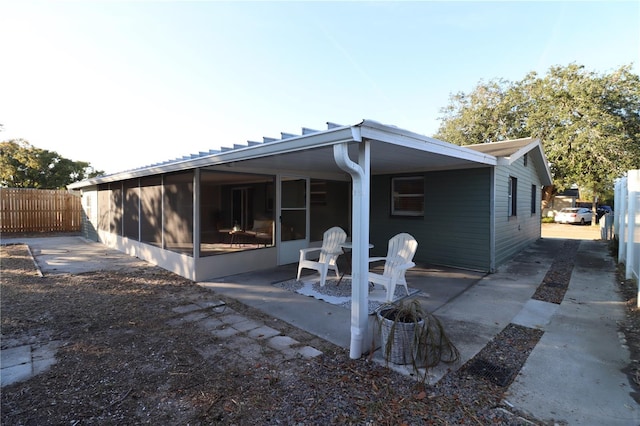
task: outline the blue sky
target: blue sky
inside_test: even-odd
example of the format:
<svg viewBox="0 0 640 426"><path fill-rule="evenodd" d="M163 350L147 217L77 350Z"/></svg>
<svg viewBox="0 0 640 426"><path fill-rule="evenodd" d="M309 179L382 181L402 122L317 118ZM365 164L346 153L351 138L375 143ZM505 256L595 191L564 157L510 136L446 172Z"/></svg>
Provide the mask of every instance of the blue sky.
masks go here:
<svg viewBox="0 0 640 426"><path fill-rule="evenodd" d="M111 173L252 140L280 136L280 132L299 133L301 127L324 129L327 121L353 125L365 117L430 136L437 131L441 108L447 105L451 93L472 91L479 81L497 78L518 81L534 70L543 76L551 66L575 62L601 74L631 63L640 75L640 1L542 2L431 2L276 2L88 1L0 1L0 123L4 125L0 140L23 138L39 148L55 151L69 159L89 162L96 168Z"/></svg>

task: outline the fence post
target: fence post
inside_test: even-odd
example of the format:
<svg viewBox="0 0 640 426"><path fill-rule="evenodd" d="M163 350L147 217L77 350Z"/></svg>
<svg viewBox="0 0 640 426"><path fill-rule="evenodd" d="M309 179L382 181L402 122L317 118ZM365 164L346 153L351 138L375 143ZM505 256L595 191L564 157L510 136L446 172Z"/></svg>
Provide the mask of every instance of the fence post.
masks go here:
<svg viewBox="0 0 640 426"><path fill-rule="evenodd" d="M618 226L616 230L618 237L618 263L626 263L626 252L627 246L626 242L627 238L627 233L626 229L628 213L627 204L627 177L623 176L619 181L617 197L615 200L615 209L618 219Z"/></svg>
<svg viewBox="0 0 640 426"><path fill-rule="evenodd" d="M600 228L601 239L607 241L613 239L613 214L607 213L601 217L599 222Z"/></svg>
<svg viewBox="0 0 640 426"><path fill-rule="evenodd" d="M625 265L626 267L625 275L627 279L632 278L634 272L640 265L636 264L638 253L638 248L636 243L640 244L640 241L636 241L635 234L635 230L637 226L637 221L640 214L638 211L639 206L637 200L640 195L640 170L629 170L627 178L628 201L627 240L627 252ZM640 307L640 298L638 302ZM637 274L636 272L636 278L638 278Z"/></svg>

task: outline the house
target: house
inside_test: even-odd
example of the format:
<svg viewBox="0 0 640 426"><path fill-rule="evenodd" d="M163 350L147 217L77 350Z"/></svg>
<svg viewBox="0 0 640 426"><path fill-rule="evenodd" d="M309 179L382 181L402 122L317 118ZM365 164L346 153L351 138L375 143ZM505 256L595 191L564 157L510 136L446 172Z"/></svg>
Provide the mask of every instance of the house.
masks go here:
<svg viewBox="0 0 640 426"><path fill-rule="evenodd" d="M555 212L559 211L564 208L570 208L577 207L577 203L580 198L578 188L571 188L558 193L553 197L549 206L547 212L543 212L545 216L554 216Z"/></svg>
<svg viewBox="0 0 640 426"><path fill-rule="evenodd" d="M336 225L345 229L353 242L352 357L359 357L366 313L368 255L386 255L387 241L398 232L409 232L419 241L415 261L491 272L541 236L540 207L542 186L552 184L549 169L539 139L523 139L462 147L366 119L358 124L345 126L328 123L326 131L303 128L300 135L282 134L280 138L247 143L74 183L68 188L81 191L85 216L84 236L197 281L297 262L300 248L320 244L324 230Z"/></svg>
<svg viewBox="0 0 640 426"><path fill-rule="evenodd" d="M416 259L422 262L486 271L492 271L540 236L540 194L542 186L551 184L550 172L539 140L523 139L461 147L372 121L367 120L352 126L340 126L330 123L326 131L305 130L298 136L283 134L280 140L265 138L264 142L204 153L74 183L69 188L81 191L85 216L83 231L86 237L154 263L192 280L201 280L297 262L299 249L320 242L324 230L337 224L351 235L354 198L361 196L353 186L351 176L336 163L333 147L345 144L347 160L358 161L358 147L366 142L370 147L369 182L371 242L379 254L386 254L386 241L397 232L410 232L420 241Z"/></svg>

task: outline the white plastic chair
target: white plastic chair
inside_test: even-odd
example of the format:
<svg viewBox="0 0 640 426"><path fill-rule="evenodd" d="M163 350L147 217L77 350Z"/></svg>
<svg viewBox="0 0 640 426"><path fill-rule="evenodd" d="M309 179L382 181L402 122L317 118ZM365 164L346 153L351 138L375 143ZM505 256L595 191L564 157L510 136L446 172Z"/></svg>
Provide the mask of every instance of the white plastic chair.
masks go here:
<svg viewBox="0 0 640 426"><path fill-rule="evenodd" d="M368 262L385 261L383 274L369 272L368 282L382 285L387 290L387 302L392 302L395 291L396 285L400 285L404 286L408 296L409 292L405 277L405 272L416 265L412 260L415 254L417 247L417 242L414 237L407 233L401 233L396 235L389 240L387 256L370 258Z"/></svg>
<svg viewBox="0 0 640 426"><path fill-rule="evenodd" d="M345 242L347 236L345 231L339 227L332 227L323 233L323 242L321 247L301 249L297 277L297 281L300 281L301 269L306 268L315 270L320 273L320 282L321 286L325 286L326 277L329 269L334 270L337 278L340 278L337 263L337 259L342 252L341 244ZM317 260L312 260L311 255L314 257L316 252L320 252Z"/></svg>

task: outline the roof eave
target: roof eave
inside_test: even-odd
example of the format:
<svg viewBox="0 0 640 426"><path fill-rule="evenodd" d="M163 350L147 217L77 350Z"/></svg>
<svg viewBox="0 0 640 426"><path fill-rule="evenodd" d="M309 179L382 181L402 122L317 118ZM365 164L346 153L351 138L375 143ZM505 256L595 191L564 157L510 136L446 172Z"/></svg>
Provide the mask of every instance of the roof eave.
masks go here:
<svg viewBox="0 0 640 426"><path fill-rule="evenodd" d="M384 125L372 120L364 120L360 125L362 138L375 140L398 145L418 150L432 152L438 154L449 156L472 162L494 166L497 165L497 158L489 154L482 153L465 147L456 145L392 126Z"/></svg>
<svg viewBox="0 0 640 426"><path fill-rule="evenodd" d="M536 157L536 164L542 165L543 172L540 176L542 185L547 186L552 185L553 182L549 166L540 139L527 138L532 140L532 142L524 146L516 151L508 157L498 157L498 165L511 165L525 154L529 154L533 153Z"/></svg>
<svg viewBox="0 0 640 426"><path fill-rule="evenodd" d="M164 165L154 165L134 170L115 173L105 176L88 179L68 185L68 189L79 189L104 183L142 177L155 174L169 173L198 167L219 165L281 154L332 145L345 142L361 142L360 130L357 126L347 126L335 127L325 131L297 136L271 142L264 143L221 152L195 158L189 158L182 161L177 161Z"/></svg>

